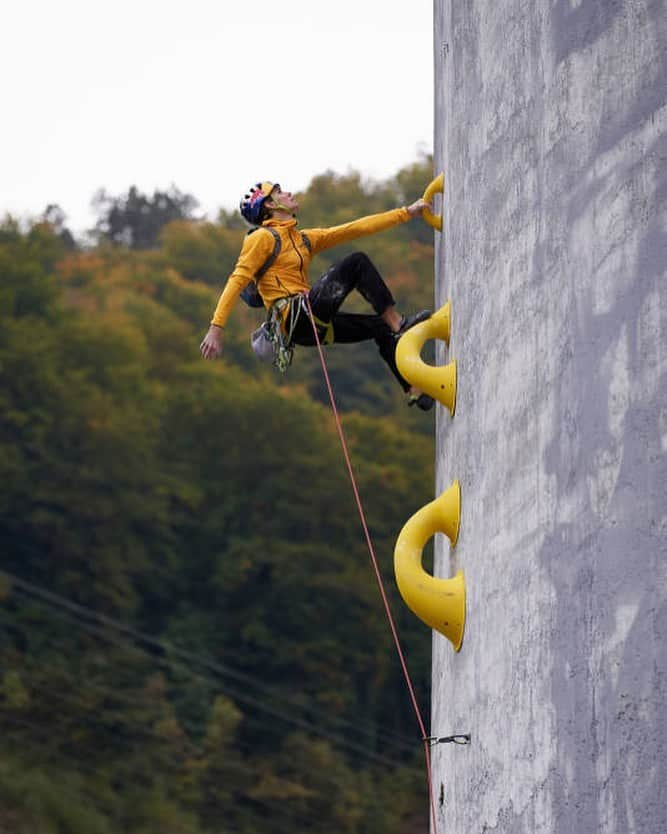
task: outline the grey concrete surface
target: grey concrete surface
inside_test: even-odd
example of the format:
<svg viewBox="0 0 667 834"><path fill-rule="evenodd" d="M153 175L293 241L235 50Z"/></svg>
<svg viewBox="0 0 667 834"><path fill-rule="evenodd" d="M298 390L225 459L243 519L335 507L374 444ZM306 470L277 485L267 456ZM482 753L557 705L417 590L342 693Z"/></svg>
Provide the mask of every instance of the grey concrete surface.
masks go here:
<svg viewBox="0 0 667 834"><path fill-rule="evenodd" d="M452 300L453 330L449 355L440 345L437 358L456 357L460 380L456 417L438 409L437 495L456 477L461 480L463 505L460 541L454 550L438 535L435 573L446 578L463 567L468 589L466 634L459 655L441 635L434 635L432 734L472 733L472 745L433 747L438 834L667 834L666 698L667 372L665 325L667 314L667 8L664 0L436 0L434 5L436 133L434 166L446 174L442 235L436 235L437 303Z"/></svg>

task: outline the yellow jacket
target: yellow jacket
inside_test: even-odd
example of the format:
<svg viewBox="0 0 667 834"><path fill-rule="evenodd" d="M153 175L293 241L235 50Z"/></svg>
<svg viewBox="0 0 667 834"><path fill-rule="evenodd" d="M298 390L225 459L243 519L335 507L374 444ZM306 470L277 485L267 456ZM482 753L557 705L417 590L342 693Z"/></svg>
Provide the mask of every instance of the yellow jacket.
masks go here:
<svg viewBox="0 0 667 834"><path fill-rule="evenodd" d="M260 280L258 286L264 305L268 308L280 298L299 293L307 292L310 286L308 280L308 268L312 257L319 252L350 240L382 231L409 220L410 216L406 208L400 208L368 216L337 226L324 229L303 230L311 245L310 252L296 228L296 219L281 221L269 219L262 225L271 227L279 233L281 240L280 254ZM233 272L229 277L219 300L211 323L223 327L240 294L274 250L274 236L269 233L263 234L261 229L245 238L242 249Z"/></svg>

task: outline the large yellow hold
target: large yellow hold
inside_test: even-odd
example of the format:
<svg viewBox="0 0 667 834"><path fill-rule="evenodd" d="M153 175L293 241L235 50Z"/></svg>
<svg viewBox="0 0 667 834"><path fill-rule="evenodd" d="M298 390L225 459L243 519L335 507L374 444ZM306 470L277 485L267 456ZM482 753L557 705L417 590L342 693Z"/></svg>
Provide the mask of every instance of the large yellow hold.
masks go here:
<svg viewBox="0 0 667 834"><path fill-rule="evenodd" d="M444 171L428 185L424 193L423 199L430 203L434 194L444 192ZM426 208L422 214L423 219L431 226L438 231L442 230L442 215L435 215Z"/></svg>
<svg viewBox="0 0 667 834"><path fill-rule="evenodd" d="M449 301L426 320L409 329L399 340L396 350L396 362L401 375L412 385L440 402L454 415L456 404L457 376L457 367L455 359L445 366L430 366L421 359L421 352L425 343L430 339L442 339L449 345L451 325L451 305Z"/></svg>
<svg viewBox="0 0 667 834"><path fill-rule="evenodd" d="M427 625L441 633L452 642L455 652L460 650L464 635L466 594L463 572L459 571L452 579L440 579L427 573L422 566L422 552L427 541L438 532L445 534L454 547L458 538L461 497L459 481L455 481L447 490L412 516L404 526L397 540L394 553L394 566L397 585L403 599L410 609Z"/></svg>

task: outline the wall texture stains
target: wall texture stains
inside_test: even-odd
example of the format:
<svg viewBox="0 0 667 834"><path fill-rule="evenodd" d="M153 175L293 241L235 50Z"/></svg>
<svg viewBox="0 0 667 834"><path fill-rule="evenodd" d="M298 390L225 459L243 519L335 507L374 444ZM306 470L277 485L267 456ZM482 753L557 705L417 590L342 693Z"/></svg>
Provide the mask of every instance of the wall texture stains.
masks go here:
<svg viewBox="0 0 667 834"><path fill-rule="evenodd" d="M470 747L443 745L433 748L440 834L599 834L665 834L667 826L667 348L667 4L645 0L436 0L434 7L436 104L435 169L446 174L442 236L436 235L437 303L453 300L451 357L458 360L459 382L456 418L439 408L437 492L459 477L464 495L459 546L451 553L445 539L436 543L436 574L444 577L463 567L468 585L468 620L462 652L455 656L445 638L434 635L432 734L473 733Z"/></svg>

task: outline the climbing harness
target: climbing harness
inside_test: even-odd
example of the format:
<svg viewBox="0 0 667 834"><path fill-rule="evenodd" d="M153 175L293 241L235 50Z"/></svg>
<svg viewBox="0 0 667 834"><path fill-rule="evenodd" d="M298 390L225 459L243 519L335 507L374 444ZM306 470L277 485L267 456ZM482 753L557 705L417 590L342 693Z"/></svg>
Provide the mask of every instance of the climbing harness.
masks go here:
<svg viewBox="0 0 667 834"><path fill-rule="evenodd" d="M266 321L251 334L251 346L257 357L261 360L275 366L281 373L285 373L291 364L294 350L292 343L292 339L302 306L302 295L284 297L275 302L269 309ZM282 325L283 311L288 308L286 329Z"/></svg>
<svg viewBox="0 0 667 834"><path fill-rule="evenodd" d="M263 324L251 334L251 344L253 351L260 360L274 365L281 373L285 373L290 366L293 358L294 349L293 338L297 323L302 312L309 312L306 303L307 293L280 298L272 305ZM309 311L320 331L317 335L321 344L330 344L334 341L333 323L320 320ZM283 311L289 307L286 317ZM287 318L284 327L282 318Z"/></svg>
<svg viewBox="0 0 667 834"><path fill-rule="evenodd" d="M381 575L366 519L343 430L325 360L318 329L318 321L313 314L308 295L304 294L303 303L310 319L327 389L335 420L362 527L381 596L411 701L421 733L424 748L429 796L434 834L437 834L437 824L430 754L430 737L426 735L426 730L402 648Z"/></svg>

